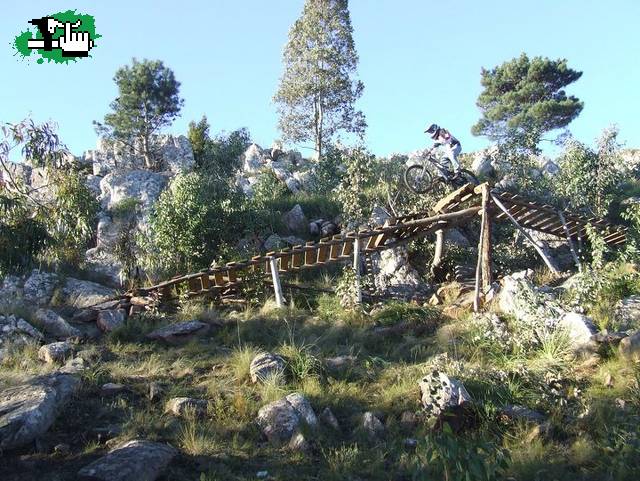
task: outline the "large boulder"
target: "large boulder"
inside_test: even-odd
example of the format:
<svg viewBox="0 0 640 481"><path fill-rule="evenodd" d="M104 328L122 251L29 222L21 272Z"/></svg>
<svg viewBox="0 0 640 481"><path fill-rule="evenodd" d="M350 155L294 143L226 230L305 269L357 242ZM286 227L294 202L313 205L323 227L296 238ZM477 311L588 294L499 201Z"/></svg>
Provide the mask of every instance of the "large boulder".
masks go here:
<svg viewBox="0 0 640 481"><path fill-rule="evenodd" d="M585 315L574 312L567 312L560 320L559 327L565 330L568 336L570 344L573 350L577 352L593 352L597 350L597 344L592 337L598 332L592 320Z"/></svg>
<svg viewBox="0 0 640 481"><path fill-rule="evenodd" d="M490 147L473 153L472 165L471 167L473 172L478 176L489 176L495 174L494 164L496 153L495 147Z"/></svg>
<svg viewBox="0 0 640 481"><path fill-rule="evenodd" d="M374 283L377 291L395 298L408 299L418 296L425 296L429 288L422 280L418 272L410 265L407 247L402 246L371 254L371 261L374 277Z"/></svg>
<svg viewBox="0 0 640 481"><path fill-rule="evenodd" d="M93 306L114 297L117 294L115 290L97 283L68 277L62 289L62 293L64 297L64 303L78 309L82 309Z"/></svg>
<svg viewBox="0 0 640 481"><path fill-rule="evenodd" d="M147 338L154 340L166 342L164 343L175 345L187 342L197 337L205 335L209 331L210 327L209 324L195 320L187 321L175 323L155 330L148 334Z"/></svg>
<svg viewBox="0 0 640 481"><path fill-rule="evenodd" d="M640 332L636 332L636 333L632 335L621 340L619 346L619 351L622 356L627 359L636 360L640 359Z"/></svg>
<svg viewBox="0 0 640 481"><path fill-rule="evenodd" d="M0 449L4 450L22 447L27 445L46 432L53 423L63 406L78 389L80 383L78 379L70 375L60 374L55 374L36 378L24 384L7 388L0 392Z"/></svg>
<svg viewBox="0 0 640 481"><path fill-rule="evenodd" d="M24 298L30 305L39 307L47 305L50 302L58 282L58 277L56 274L43 272L35 268L24 283L23 292Z"/></svg>
<svg viewBox="0 0 640 481"><path fill-rule="evenodd" d="M142 440L132 440L120 445L102 457L80 470L78 474L78 480L95 481L155 481L178 453L176 449L166 444Z"/></svg>
<svg viewBox="0 0 640 481"><path fill-rule="evenodd" d="M306 234L308 231L308 227L309 223L304 213L300 204L296 204L291 210L283 215L283 221L287 228L292 232L300 234Z"/></svg>
<svg viewBox="0 0 640 481"><path fill-rule="evenodd" d="M254 143L249 146L240 158L243 172L247 174L256 174L263 168L266 163L266 156L263 151L258 145Z"/></svg>
<svg viewBox="0 0 640 481"><path fill-rule="evenodd" d="M123 325L127 318L127 314L125 309L107 309L99 311L97 319L96 324L100 330L106 333L112 332L118 328Z"/></svg>
<svg viewBox="0 0 640 481"><path fill-rule="evenodd" d="M279 447L288 444L290 448L300 449L307 445L301 432L303 424L313 429L317 427L318 423L317 417L309 402L305 397L298 393L293 393L284 398L264 406L258 412L257 422L266 438L274 445Z"/></svg>
<svg viewBox="0 0 640 481"><path fill-rule="evenodd" d="M142 155L132 153L131 149L125 147L121 144L102 138L98 138L96 149L86 151L83 157L83 163L93 165L93 175L98 176L104 176L117 170L130 169L145 169L145 163ZM175 173L191 170L195 163L191 144L185 136L161 135L156 138L154 156L158 161L157 170ZM141 145L135 145L137 152L141 152Z"/></svg>
<svg viewBox="0 0 640 481"><path fill-rule="evenodd" d="M4 316L0 314L0 363L7 353L7 346L12 345L24 345L30 343L38 343L42 342L44 338L43 334L26 321L13 315Z"/></svg>
<svg viewBox="0 0 640 481"><path fill-rule="evenodd" d="M55 312L49 309L40 308L35 312L34 317L42 326L45 333L55 338L64 340L70 337L76 337L81 336L81 332L70 324L62 317Z"/></svg>
<svg viewBox="0 0 640 481"><path fill-rule="evenodd" d="M117 170L105 176L100 183L102 202L103 209L111 209L123 200L132 198L138 200L144 212L149 212L168 183L168 176L164 174L154 172L147 170Z"/></svg>

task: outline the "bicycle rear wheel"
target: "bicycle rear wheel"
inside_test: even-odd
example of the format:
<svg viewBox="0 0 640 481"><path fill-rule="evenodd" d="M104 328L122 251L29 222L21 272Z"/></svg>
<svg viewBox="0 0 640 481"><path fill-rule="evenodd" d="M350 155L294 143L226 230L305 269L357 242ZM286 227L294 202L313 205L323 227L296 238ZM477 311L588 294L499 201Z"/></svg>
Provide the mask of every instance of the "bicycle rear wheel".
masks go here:
<svg viewBox="0 0 640 481"><path fill-rule="evenodd" d="M428 192L432 187L432 175L421 165L412 165L405 169L404 176L404 182L408 189L417 194L423 194Z"/></svg>

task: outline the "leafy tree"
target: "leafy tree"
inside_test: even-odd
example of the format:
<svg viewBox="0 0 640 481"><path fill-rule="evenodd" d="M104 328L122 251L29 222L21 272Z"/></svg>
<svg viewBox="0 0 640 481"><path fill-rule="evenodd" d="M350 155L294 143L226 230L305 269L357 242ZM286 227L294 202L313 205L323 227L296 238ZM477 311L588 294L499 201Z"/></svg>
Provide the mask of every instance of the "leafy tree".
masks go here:
<svg viewBox="0 0 640 481"><path fill-rule="evenodd" d="M609 207L617 192L619 185L625 176L619 152L620 146L617 140L618 131L614 128L604 130L597 142L597 149L595 150L584 144L576 141L569 142L559 160L560 171L554 180L557 192L562 196L570 207L587 211L598 216L605 216L608 212Z"/></svg>
<svg viewBox="0 0 640 481"><path fill-rule="evenodd" d="M357 148L346 150L343 154L344 163L346 167L346 171L337 189L337 198L341 205L345 220L349 222L360 223L364 221L370 212L365 191L373 182L372 167L375 157L368 152L363 148Z"/></svg>
<svg viewBox="0 0 640 481"><path fill-rule="evenodd" d="M363 91L363 83L354 79L358 60L352 36L352 29L347 0L306 0L301 17L294 24L289 33L289 39L283 54L284 72L274 100L278 104L279 126L285 139L294 142L313 140L318 157L322 156L325 143L329 141L335 133L341 130L362 136L366 127L364 115L353 106Z"/></svg>
<svg viewBox="0 0 640 481"><path fill-rule="evenodd" d="M144 255L141 262L148 268L167 273L188 269L207 267L226 241L233 238L237 227L233 220L239 201L235 198L228 184L216 181L209 177L196 172L181 174L173 179L168 189L162 192L149 221L149 232L139 237L139 244Z"/></svg>
<svg viewBox="0 0 640 481"><path fill-rule="evenodd" d="M495 141L501 142L509 138L518 138L522 144L534 150L545 132L565 127L578 116L583 107L583 102L574 96L567 96L564 88L579 79L583 73L569 68L565 59L552 60L541 57L530 58L524 53L520 56L490 70L482 69L481 82L483 89L476 102L483 116L472 128L473 135L484 135Z"/></svg>
<svg viewBox="0 0 640 481"><path fill-rule="evenodd" d="M17 270L24 268L40 257L48 262L79 262L81 253L93 233L93 225L98 208L97 202L82 180L51 124L35 124L30 118L15 124L4 124L1 129L3 137L0 141L0 271ZM43 176L47 181L46 185L36 188L25 182L17 172L16 166L7 160L14 149L20 149L26 163L35 168L42 169Z"/></svg>
<svg viewBox="0 0 640 481"><path fill-rule="evenodd" d="M197 168L208 175L212 175L220 179L225 179L231 175L235 169L239 167L239 157L251 143L249 131L243 128L234 131L229 134L219 134L212 138L209 133L210 129L206 116L203 116L198 123L192 121L189 125L188 137L191 142Z"/></svg>
<svg viewBox="0 0 640 481"><path fill-rule="evenodd" d="M134 57L132 67L124 66L117 70L114 79L118 87L119 95L110 105L112 112L105 115L104 124L95 122L97 132L105 137L119 142L130 150L143 156L146 168L155 168L155 159L154 136L164 127L169 126L178 115L183 105L183 101L179 96L179 83L175 78L173 71L158 60L154 61L146 60L138 62Z"/></svg>

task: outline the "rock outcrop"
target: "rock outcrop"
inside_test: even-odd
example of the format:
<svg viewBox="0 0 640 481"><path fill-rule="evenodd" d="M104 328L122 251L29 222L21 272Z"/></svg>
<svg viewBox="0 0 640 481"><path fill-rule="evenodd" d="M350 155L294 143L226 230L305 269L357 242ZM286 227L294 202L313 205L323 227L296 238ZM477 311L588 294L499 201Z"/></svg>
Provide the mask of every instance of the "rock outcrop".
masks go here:
<svg viewBox="0 0 640 481"><path fill-rule="evenodd" d="M78 474L78 479L85 481L152 481L156 480L177 454L177 450L169 445L143 440L131 440L115 448L106 455L81 469Z"/></svg>
<svg viewBox="0 0 640 481"><path fill-rule="evenodd" d="M153 340L162 341L168 344L176 345L187 342L197 337L205 335L209 331L210 327L209 324L195 320L187 321L175 323L155 330L148 334L146 338Z"/></svg>
<svg viewBox="0 0 640 481"><path fill-rule="evenodd" d="M63 374L54 374L35 378L24 384L4 389L0 393L0 449L6 450L22 447L27 445L46 432L53 423L63 406L77 390L80 382L74 376Z"/></svg>

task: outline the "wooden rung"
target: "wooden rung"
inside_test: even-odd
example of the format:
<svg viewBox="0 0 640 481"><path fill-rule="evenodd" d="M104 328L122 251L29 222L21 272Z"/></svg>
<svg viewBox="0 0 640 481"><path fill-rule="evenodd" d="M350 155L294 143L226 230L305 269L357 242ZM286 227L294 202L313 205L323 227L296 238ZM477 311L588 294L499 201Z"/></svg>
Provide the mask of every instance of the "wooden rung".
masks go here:
<svg viewBox="0 0 640 481"><path fill-rule="evenodd" d="M284 252L283 253L280 258L280 266L279 268L281 272L288 271L290 267L291 259L291 254L287 252L290 249L286 249L280 252Z"/></svg>
<svg viewBox="0 0 640 481"><path fill-rule="evenodd" d="M337 243L331 245L330 250L329 256L330 260L335 260L339 258L342 249L342 245L338 243L336 242L338 241L342 239L342 235L335 235L332 237L332 241L337 241L335 242Z"/></svg>
<svg viewBox="0 0 640 481"><path fill-rule="evenodd" d="M202 287L201 282L199 278L189 278L187 284L188 284L188 288L190 292L198 292L202 290Z"/></svg>
<svg viewBox="0 0 640 481"><path fill-rule="evenodd" d="M353 251L354 240L351 238L347 238L344 243L342 247L342 251L340 255L342 257L350 257Z"/></svg>
<svg viewBox="0 0 640 481"><path fill-rule="evenodd" d="M236 264L237 263L234 262L226 264L226 265L228 269L227 272L227 279L229 283L233 283L237 281L237 273Z"/></svg>
<svg viewBox="0 0 640 481"><path fill-rule="evenodd" d="M324 238L320 240L319 244L317 262L320 263L325 263L327 259L328 253L329 255L330 246L325 244L331 239L327 238Z"/></svg>
<svg viewBox="0 0 640 481"><path fill-rule="evenodd" d="M264 270L264 264L262 263L257 263L253 265L253 272L256 273L262 273ZM261 259L262 256L253 256L251 260L254 261Z"/></svg>
<svg viewBox="0 0 640 481"><path fill-rule="evenodd" d="M316 264L317 256L317 249L310 249L305 252L305 264L306 266L310 266ZM306 243L306 247L314 247L315 243L311 241Z"/></svg>
<svg viewBox="0 0 640 481"><path fill-rule="evenodd" d="M292 267L294 268L298 268L303 264L304 254L303 252L298 252L294 252L292 257ZM304 246L298 245L297 245L293 247L294 251L297 249L300 249Z"/></svg>
<svg viewBox="0 0 640 481"><path fill-rule="evenodd" d="M203 273L200 278L201 288L203 290L207 290L211 287L210 282L209 274L207 273Z"/></svg>
<svg viewBox="0 0 640 481"><path fill-rule="evenodd" d="M214 274L214 279L215 285L219 287L224 285L225 283L224 277L222 272L220 271L216 271Z"/></svg>

